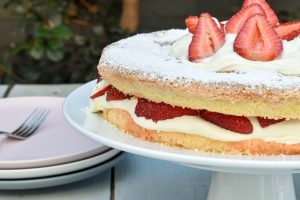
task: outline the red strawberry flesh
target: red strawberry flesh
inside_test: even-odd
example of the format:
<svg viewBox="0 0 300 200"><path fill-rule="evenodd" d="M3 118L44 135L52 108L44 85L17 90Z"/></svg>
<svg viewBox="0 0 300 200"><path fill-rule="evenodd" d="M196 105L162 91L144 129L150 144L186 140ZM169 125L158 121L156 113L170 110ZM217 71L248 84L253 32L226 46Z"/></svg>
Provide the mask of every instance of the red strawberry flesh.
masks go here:
<svg viewBox="0 0 300 200"><path fill-rule="evenodd" d="M296 21L298 22L290 22L282 24L275 26L275 30L279 36L282 40L286 40L288 41L292 40L300 35L300 21Z"/></svg>
<svg viewBox="0 0 300 200"><path fill-rule="evenodd" d="M277 16L268 3L264 0L245 0L243 4L243 8L245 8L253 4L259 4L264 10L266 14L267 18L267 19L271 25L275 25L279 24L279 21Z"/></svg>
<svg viewBox="0 0 300 200"><path fill-rule="evenodd" d="M230 19L227 23L225 27L226 33L237 34L241 29L249 17L255 14L260 14L265 15L265 12L262 7L258 4L253 4L249 6L244 8L232 17Z"/></svg>
<svg viewBox="0 0 300 200"><path fill-rule="evenodd" d="M108 89L106 99L108 101L114 101L119 100L128 99L132 96L128 95L127 95L115 88L115 87L112 86Z"/></svg>
<svg viewBox="0 0 300 200"><path fill-rule="evenodd" d="M260 14L255 14L248 19L245 24L240 31L236 38L234 42L234 50L241 56L249 60L256 61L269 61L273 60L279 56L280 56L283 50L283 46L282 41L267 20L266 17Z"/></svg>
<svg viewBox="0 0 300 200"><path fill-rule="evenodd" d="M225 33L225 30L226 22L222 22L221 21L220 26L221 31Z"/></svg>
<svg viewBox="0 0 300 200"><path fill-rule="evenodd" d="M210 112L206 110L200 110L199 113L200 117L207 121L208 121L222 128L235 132L243 134L251 134L253 131L253 127L250 121L247 117L240 116L228 115L223 114L214 112Z"/></svg>
<svg viewBox="0 0 300 200"><path fill-rule="evenodd" d="M185 22L188 29L190 33L194 33L196 29L197 23L198 25L199 17L197 16L191 16L187 18L186 18Z"/></svg>
<svg viewBox="0 0 300 200"><path fill-rule="evenodd" d="M102 81L102 76L99 74L98 73L97 79L97 83L100 83L98 82Z"/></svg>
<svg viewBox="0 0 300 200"><path fill-rule="evenodd" d="M90 97L91 99L95 99L96 98L104 95L111 87L111 85L107 86L101 90L97 92L91 96Z"/></svg>
<svg viewBox="0 0 300 200"><path fill-rule="evenodd" d="M200 15L198 23L190 45L189 46L189 60L193 62L198 62L202 59L208 57L212 55L220 48L224 45L225 41L225 37L224 33L220 29L215 21L209 13L204 13Z"/></svg>
<svg viewBox="0 0 300 200"><path fill-rule="evenodd" d="M280 119L278 120L274 119L270 119L261 117L257 117L257 119L259 123L262 128L265 128L278 123L285 121L285 119Z"/></svg>
<svg viewBox="0 0 300 200"><path fill-rule="evenodd" d="M146 119L150 119L156 122L163 120L172 119L176 117L185 116L183 115L193 116L197 116L199 111L187 108L184 108L163 103L157 103L147 100L148 99L139 98L135 110L135 114L139 117L145 117Z"/></svg>

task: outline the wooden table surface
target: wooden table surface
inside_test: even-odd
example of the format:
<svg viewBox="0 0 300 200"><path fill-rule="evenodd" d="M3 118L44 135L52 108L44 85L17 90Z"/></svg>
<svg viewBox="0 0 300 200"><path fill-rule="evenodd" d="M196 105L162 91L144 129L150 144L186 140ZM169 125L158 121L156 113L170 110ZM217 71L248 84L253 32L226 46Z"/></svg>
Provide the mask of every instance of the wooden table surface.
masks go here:
<svg viewBox="0 0 300 200"><path fill-rule="evenodd" d="M125 159L113 168L91 178L78 182L60 186L48 188L32 190L6 191L0 191L0 200L92 200L184 200L205 200L207 196L211 178L211 172L209 171L196 169L178 165L170 162L157 160L143 157L131 154L126 154ZM81 85L75 84L69 84L67 85L17 85L10 87L0 85L0 97L5 98L23 96L60 96L64 97ZM300 199L300 175L294 175L295 186L296 190L296 194Z"/></svg>

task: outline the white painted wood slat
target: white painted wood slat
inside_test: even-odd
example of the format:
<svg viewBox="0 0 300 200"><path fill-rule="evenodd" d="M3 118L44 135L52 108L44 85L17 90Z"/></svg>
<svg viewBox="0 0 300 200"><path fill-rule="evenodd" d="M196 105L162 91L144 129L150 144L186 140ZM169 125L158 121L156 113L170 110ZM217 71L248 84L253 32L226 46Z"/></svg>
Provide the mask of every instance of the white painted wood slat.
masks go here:
<svg viewBox="0 0 300 200"><path fill-rule="evenodd" d="M5 85L0 85L0 98L3 97L8 87Z"/></svg>
<svg viewBox="0 0 300 200"><path fill-rule="evenodd" d="M108 181L110 178L110 170L108 170L92 178L87 179L76 183L71 183L71 184L54 187L41 189L28 190L10 191L0 191L0 199L3 200L110 200L110 185Z"/></svg>
<svg viewBox="0 0 300 200"><path fill-rule="evenodd" d="M211 178L211 172L203 170L186 167L165 161L156 160L133 155L128 155L124 161L115 167L115 200L154 200L165 200L169 199L176 200L205 200L207 196Z"/></svg>
<svg viewBox="0 0 300 200"><path fill-rule="evenodd" d="M79 84L63 84L61 85L15 85L9 95L9 97L26 96L59 96L64 97L66 96L75 89L81 85Z"/></svg>

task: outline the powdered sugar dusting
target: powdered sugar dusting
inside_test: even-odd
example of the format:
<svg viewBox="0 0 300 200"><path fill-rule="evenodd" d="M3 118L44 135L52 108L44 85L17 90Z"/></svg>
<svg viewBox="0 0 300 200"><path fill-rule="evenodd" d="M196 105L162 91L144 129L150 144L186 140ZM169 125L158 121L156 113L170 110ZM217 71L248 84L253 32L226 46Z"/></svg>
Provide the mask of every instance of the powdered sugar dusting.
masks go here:
<svg viewBox="0 0 300 200"><path fill-rule="evenodd" d="M300 90L300 78L295 76L286 76L277 72L253 69L229 73L223 73L210 71L193 66L186 65L174 57L170 55L170 50L173 43L179 38L186 34L187 30L174 30L162 31L146 34L141 34L121 40L108 46L103 53L99 63L107 63L121 71L128 72L134 72L139 74L140 78L147 80L154 80L161 79L162 81L173 82L175 83L179 81L183 82L186 84L199 82L203 84L211 84L211 83L232 85L230 84L241 84L246 86L251 89L252 88L262 87L294 90Z"/></svg>

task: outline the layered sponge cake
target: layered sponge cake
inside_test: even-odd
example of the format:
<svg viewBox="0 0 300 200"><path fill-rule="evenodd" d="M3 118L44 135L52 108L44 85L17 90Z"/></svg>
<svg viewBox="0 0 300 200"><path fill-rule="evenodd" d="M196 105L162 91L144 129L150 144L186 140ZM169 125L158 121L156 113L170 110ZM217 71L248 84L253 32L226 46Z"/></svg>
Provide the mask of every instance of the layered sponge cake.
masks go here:
<svg viewBox="0 0 300 200"><path fill-rule="evenodd" d="M99 78L91 96L90 110L98 113L104 118L125 132L144 140L189 149L211 152L254 155L300 154L300 37L300 22L292 22L280 24L276 15L265 0L245 0L241 10L225 22L220 22L208 13L203 13L198 16L191 16L186 19L187 30L171 30L137 35L114 43L105 48L98 66Z"/></svg>

